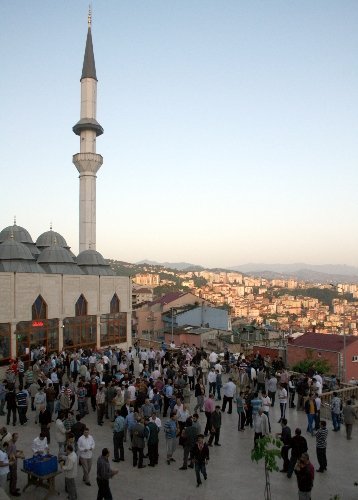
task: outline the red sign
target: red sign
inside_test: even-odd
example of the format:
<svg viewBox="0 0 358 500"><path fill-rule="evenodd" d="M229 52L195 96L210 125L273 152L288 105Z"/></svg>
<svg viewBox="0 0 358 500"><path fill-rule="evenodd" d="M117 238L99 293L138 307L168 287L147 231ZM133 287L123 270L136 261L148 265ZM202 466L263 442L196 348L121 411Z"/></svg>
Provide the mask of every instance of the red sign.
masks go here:
<svg viewBox="0 0 358 500"><path fill-rule="evenodd" d="M43 327L44 325L43 321L33 321L32 323L32 327Z"/></svg>

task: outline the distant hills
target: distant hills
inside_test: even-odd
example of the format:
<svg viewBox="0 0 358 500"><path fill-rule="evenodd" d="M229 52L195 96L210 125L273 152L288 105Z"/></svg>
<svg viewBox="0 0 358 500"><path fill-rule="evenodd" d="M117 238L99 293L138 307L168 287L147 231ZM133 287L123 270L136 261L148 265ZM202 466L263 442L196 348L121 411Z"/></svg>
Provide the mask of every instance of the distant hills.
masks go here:
<svg viewBox="0 0 358 500"><path fill-rule="evenodd" d="M305 270L305 271L310 270L319 273L339 275L352 276L358 277L358 268L356 267L345 265L334 265L330 264L322 265L313 265L304 263L282 264L273 264L251 263L229 267L232 269L246 273L261 271L271 271L271 272L288 274L295 273Z"/></svg>
<svg viewBox="0 0 358 500"><path fill-rule="evenodd" d="M209 269L202 266L184 262L159 262L147 260L142 260L135 265L148 265L159 266L180 271L196 271L209 270L214 272L227 271L237 271L247 275L258 276L269 279L277 279L281 278L286 279L291 278L310 282L330 283L347 282L358 283L358 267L343 265L335 265L331 264L319 265L305 264L307 263L279 264L251 263L226 267L222 268Z"/></svg>
<svg viewBox="0 0 358 500"><path fill-rule="evenodd" d="M167 262L158 262L145 259L143 260L135 263L138 265L144 265L146 264L156 266L162 266L166 268L173 269L175 269L179 271L201 271L205 269L205 268L199 265L195 265L190 263L184 262L173 263Z"/></svg>

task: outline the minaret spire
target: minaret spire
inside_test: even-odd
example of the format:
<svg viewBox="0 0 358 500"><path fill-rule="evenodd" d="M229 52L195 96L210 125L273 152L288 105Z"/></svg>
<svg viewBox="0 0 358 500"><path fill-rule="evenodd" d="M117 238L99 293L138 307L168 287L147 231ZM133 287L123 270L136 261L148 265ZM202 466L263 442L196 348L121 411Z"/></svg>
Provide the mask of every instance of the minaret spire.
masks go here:
<svg viewBox="0 0 358 500"><path fill-rule="evenodd" d="M88 28L84 58L81 79L81 108L80 119L73 128L73 132L80 137L80 153L73 156L73 162L80 174L79 229L79 252L83 251L89 248L89 242L91 242L92 248L96 249L96 174L103 162L102 156L96 153L96 138L103 133L103 129L96 119L97 97L97 80L91 30L92 30L92 11L90 6L88 16Z"/></svg>
<svg viewBox="0 0 358 500"><path fill-rule="evenodd" d="M88 28L91 29L92 19L92 7L90 3L89 7L88 16Z"/></svg>

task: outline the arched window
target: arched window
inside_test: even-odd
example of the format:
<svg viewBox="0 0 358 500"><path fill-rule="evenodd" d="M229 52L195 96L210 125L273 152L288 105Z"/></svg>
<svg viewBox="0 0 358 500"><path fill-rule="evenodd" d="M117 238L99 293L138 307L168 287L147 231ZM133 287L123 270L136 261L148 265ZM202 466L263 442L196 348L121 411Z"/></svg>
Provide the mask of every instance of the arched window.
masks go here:
<svg viewBox="0 0 358 500"><path fill-rule="evenodd" d="M47 319L47 305L41 295L39 295L36 299L32 306L32 320Z"/></svg>
<svg viewBox="0 0 358 500"><path fill-rule="evenodd" d="M81 294L75 305L75 316L86 316L87 314L87 301L84 296L85 295Z"/></svg>
<svg viewBox="0 0 358 500"><path fill-rule="evenodd" d="M120 311L120 302L118 297L117 294L114 294L111 300L110 305L110 313L112 314L121 312Z"/></svg>

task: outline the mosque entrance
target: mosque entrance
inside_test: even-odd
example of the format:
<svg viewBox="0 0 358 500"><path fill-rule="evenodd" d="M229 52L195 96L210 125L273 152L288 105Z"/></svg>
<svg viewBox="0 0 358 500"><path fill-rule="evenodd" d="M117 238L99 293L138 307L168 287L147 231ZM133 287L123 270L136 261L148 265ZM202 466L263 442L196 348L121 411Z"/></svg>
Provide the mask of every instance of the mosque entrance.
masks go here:
<svg viewBox="0 0 358 500"><path fill-rule="evenodd" d="M30 321L24 321L17 323L15 332L16 336L16 347L17 357L21 356L25 358L30 355L31 350L37 347L45 347L45 353L58 352L59 346L59 319L35 319Z"/></svg>

